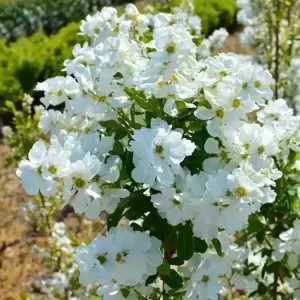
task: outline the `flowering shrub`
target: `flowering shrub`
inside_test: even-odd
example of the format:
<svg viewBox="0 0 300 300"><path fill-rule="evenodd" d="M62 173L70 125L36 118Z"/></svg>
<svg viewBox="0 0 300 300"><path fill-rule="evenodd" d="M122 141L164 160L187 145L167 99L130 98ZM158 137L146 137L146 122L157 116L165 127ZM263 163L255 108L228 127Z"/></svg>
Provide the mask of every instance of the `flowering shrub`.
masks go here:
<svg viewBox="0 0 300 300"><path fill-rule="evenodd" d="M283 97L287 98L290 105L295 108L299 113L299 71L300 45L299 41L300 35L300 24L299 19L300 1L296 0L289 1L279 0L258 0L254 1L240 0L236 2L240 8L237 17L238 21L245 26L241 36L242 42L252 46L258 51L254 57L255 61L262 64L270 70L274 77L275 81L274 91L276 98Z"/></svg>
<svg viewBox="0 0 300 300"><path fill-rule="evenodd" d="M21 160L17 173L28 194L51 197L62 191L62 205L72 204L76 213L95 219L104 211L108 213L107 232L105 236L97 236L90 244L79 246L76 251L76 259L80 272L79 280L83 285L98 284L97 294L104 299L217 299L219 295L231 300L236 294L277 299L281 295L297 296L299 285L297 264L290 264L285 255L287 249L295 254L293 263L298 263L296 230L285 231L287 225L294 222L297 227L297 175L299 143L299 119L282 99L273 101L272 85L274 81L270 72L233 54L212 55L220 40L225 40L226 34L222 29L205 39L201 32L201 20L176 8L173 14L160 13L152 15L141 15L133 5L128 5L124 14L118 18L116 9L107 7L82 22L81 34L88 36L91 42L74 46L73 58L64 63L66 75L55 77L38 84L36 89L45 93L42 102L47 109L42 113L39 125L44 134L50 136L49 142L37 141L29 152L28 159ZM121 218L128 218L129 224L122 227L117 226ZM290 212L287 224L280 218L285 211Z"/></svg>

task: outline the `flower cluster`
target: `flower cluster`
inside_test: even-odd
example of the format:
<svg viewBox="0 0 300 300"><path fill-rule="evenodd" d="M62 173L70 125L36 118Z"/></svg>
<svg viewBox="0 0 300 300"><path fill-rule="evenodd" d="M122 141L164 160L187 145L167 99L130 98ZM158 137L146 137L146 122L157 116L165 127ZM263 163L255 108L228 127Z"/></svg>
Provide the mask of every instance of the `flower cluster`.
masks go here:
<svg viewBox="0 0 300 300"><path fill-rule="evenodd" d="M299 121L286 106L284 99L273 102L272 75L262 67L243 60L238 55L226 54L206 58L226 35L222 29L206 39L201 36L201 24L200 19L177 8L173 14L160 13L152 15L140 14L134 5L128 5L123 15L119 17L115 9L107 7L82 22L81 33L90 37L90 43L75 46L73 52L74 58L65 62L66 76L55 77L37 85L37 89L45 93L42 103L49 109L42 114L39 126L45 135L50 135L49 142L41 141L36 142L25 159L20 163L17 173L28 194L50 196L62 191L64 205L73 202L75 212L97 219L102 211L109 213L107 236L98 237L88 245L77 248L76 259L80 269L80 281L84 284L96 282L100 284L98 292L104 299L117 299L145 297L153 293L170 298L181 292L183 299L216 299L230 284L242 286L242 262L247 256L246 250L232 242L232 236L247 227L249 217L259 211L263 205L274 203L276 196L275 187L282 174L278 168L277 158L285 160L298 149ZM115 227L123 216L135 222L125 227ZM168 247L175 248L176 258L169 254ZM177 271L169 265L182 266ZM158 276L164 283L162 288Z"/></svg>
<svg viewBox="0 0 300 300"><path fill-rule="evenodd" d="M145 280L150 276L156 274L157 268L162 262L162 254L160 250L160 241L154 237L149 237L146 233L133 231L131 227L123 226L125 227L114 228L110 230L107 236L100 236L93 240L88 246L82 245L78 247L76 259L80 270L80 281L84 284L92 283L97 281L101 282L101 286L98 290L98 294L110 300L110 296L114 295L115 299L122 299L122 288L126 288L132 286L136 286L137 291L132 291L136 296L140 293Z"/></svg>
<svg viewBox="0 0 300 300"><path fill-rule="evenodd" d="M26 191L30 195L34 195L40 193L44 196L52 195L56 193L60 182L63 190L63 194L64 206L68 203L71 197L75 194L74 203L75 212L80 214L85 213L88 217L93 218L99 217L101 211L113 212L116 208L120 198L126 198L130 193L125 189L114 187L114 184L119 178L120 159L116 156L109 156L108 152L112 150L113 144L113 137L102 137L101 140L96 133L82 136L75 133L71 134L63 130L56 136L52 136L51 141L51 146L47 149L45 144L41 141L36 142L30 151L28 156L29 160L22 160L16 173L20 177Z"/></svg>

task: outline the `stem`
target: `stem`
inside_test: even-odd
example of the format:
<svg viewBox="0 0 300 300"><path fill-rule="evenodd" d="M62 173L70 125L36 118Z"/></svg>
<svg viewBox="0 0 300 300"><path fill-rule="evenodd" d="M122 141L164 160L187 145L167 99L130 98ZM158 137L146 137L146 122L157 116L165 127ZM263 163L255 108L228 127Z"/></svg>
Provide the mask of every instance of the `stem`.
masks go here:
<svg viewBox="0 0 300 300"><path fill-rule="evenodd" d="M170 237L166 237L163 242L164 256L165 259L168 260L172 257L175 251L174 247L173 249L172 247L170 239ZM164 300L166 299L164 293L164 282L161 278L161 290L162 296L160 300Z"/></svg>
<svg viewBox="0 0 300 300"><path fill-rule="evenodd" d="M45 213L45 222L47 227L49 231L50 234L52 231L51 225L49 217L47 213L47 210L44 197L41 193L39 193L41 201L41 203Z"/></svg>
<svg viewBox="0 0 300 300"><path fill-rule="evenodd" d="M276 16L275 35L275 70L274 74L275 80L275 98L278 99L278 95L279 79L279 53L280 47L279 43L280 19L279 15L280 13L280 0L276 0Z"/></svg>
<svg viewBox="0 0 300 300"><path fill-rule="evenodd" d="M130 110L131 120L133 127L134 129L135 127L135 107L133 104Z"/></svg>
<svg viewBox="0 0 300 300"><path fill-rule="evenodd" d="M276 272L274 274L274 288L273 290L274 294L272 299L275 300L277 300L277 296L278 282L278 273L276 269Z"/></svg>

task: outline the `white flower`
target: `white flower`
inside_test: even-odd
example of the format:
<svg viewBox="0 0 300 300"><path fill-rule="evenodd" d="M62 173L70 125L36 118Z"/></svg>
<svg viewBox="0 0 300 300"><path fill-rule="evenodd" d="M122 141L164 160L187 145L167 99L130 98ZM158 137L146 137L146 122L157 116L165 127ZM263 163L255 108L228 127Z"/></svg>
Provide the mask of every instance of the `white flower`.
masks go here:
<svg viewBox="0 0 300 300"><path fill-rule="evenodd" d="M95 37L100 40L104 40L108 37L114 35L117 27L118 18L116 9L112 7L105 7L101 10L102 11L97 13L93 16L88 15L85 20L83 20L81 25L80 28L81 32L86 35L91 37Z"/></svg>
<svg viewBox="0 0 300 300"><path fill-rule="evenodd" d="M184 56L190 53L195 48L195 44L193 43L191 35L185 30L180 28L166 27L163 27L155 29L153 39L154 37L154 43L158 51L150 54L150 59L152 64L166 62L171 62L175 61Z"/></svg>
<svg viewBox="0 0 300 300"><path fill-rule="evenodd" d="M45 92L45 96L43 100L43 104L47 107L51 105L55 106L67 101L69 96L75 95L80 92L80 87L78 83L70 76L65 77L61 76L56 77L52 78L45 81L37 84L36 90L43 91Z"/></svg>
<svg viewBox="0 0 300 300"><path fill-rule="evenodd" d="M79 279L82 284L86 285L93 282L98 281L102 281L106 282L110 280L112 271L116 267L116 263L115 258L116 252L112 244L112 241L110 237L101 236L93 240L88 246L84 245L79 246L76 251L76 261L78 265L80 271L80 275Z"/></svg>
<svg viewBox="0 0 300 300"><path fill-rule="evenodd" d="M159 249L161 243L154 237L150 237L145 233L133 231L132 227L122 226L124 227L114 228L110 230L107 237L98 237L88 246L83 245L77 250L76 259L80 269L80 281L85 285L96 281L104 284L104 288L98 291L101 295L106 290L105 286L111 290L112 286L110 282L113 279L116 284L121 285L130 286L137 285L143 279L155 274L158 266L162 263L162 254Z"/></svg>
<svg viewBox="0 0 300 300"><path fill-rule="evenodd" d="M135 181L152 185L157 180L160 184L168 186L172 184L175 180L174 175L179 174L180 168L180 164L186 156L190 156L195 149L195 144L188 140L182 137L182 132L171 130L171 127L165 121L158 119L151 119L151 128L143 128L134 132L133 139L135 139L129 143L133 152L133 160L135 167L132 173L132 177Z"/></svg>
<svg viewBox="0 0 300 300"><path fill-rule="evenodd" d="M245 123L238 129L229 129L226 133L226 140L225 138L226 147L232 151L232 153L240 153L242 159L250 159L251 162L256 170L258 170L264 167L264 161L269 157L275 155L280 152L278 145L278 137L274 133L274 129L270 126L267 125L262 127L257 124L251 124Z"/></svg>
<svg viewBox="0 0 300 300"><path fill-rule="evenodd" d="M159 249L160 247L160 241L154 237L149 237L146 233L133 231L131 227L122 227L118 228L113 228L110 232L112 235L113 244L117 252L116 258L117 266L114 272L114 279L119 283L125 285L137 285L145 275L147 277L155 274L158 266L162 263L162 255ZM128 272L130 272L130 276L128 276Z"/></svg>
<svg viewBox="0 0 300 300"><path fill-rule="evenodd" d="M226 39L229 35L229 34L226 29L222 28L215 30L209 38L209 40L211 44L214 48L219 48L224 46L224 43Z"/></svg>
<svg viewBox="0 0 300 300"><path fill-rule="evenodd" d="M13 131L11 127L9 126L3 126L2 129L2 133L5 138L9 138L13 135Z"/></svg>
<svg viewBox="0 0 300 300"><path fill-rule="evenodd" d="M195 300L199 299L208 300L214 300L218 298L218 295L221 290L222 286L219 281L221 276L227 272L227 268L225 263L221 258L216 255L213 255L206 259L203 259L199 266L198 266L190 279L187 284L187 292L184 297L184 299L188 299Z"/></svg>
<svg viewBox="0 0 300 300"><path fill-rule="evenodd" d="M274 101L270 101L266 107L262 110L258 111L257 114L258 120L262 123L267 124L271 124L275 122L273 121L284 121L287 119L291 118L293 114L293 109L289 108L285 100L283 99L278 99Z"/></svg>
<svg viewBox="0 0 300 300"><path fill-rule="evenodd" d="M156 208L157 208L160 214L165 215L169 223L174 226L180 224L184 220L191 218L191 216L188 208L186 208L186 204L185 200L181 194L177 194L175 188L164 188L161 193L152 196L151 200Z"/></svg>
<svg viewBox="0 0 300 300"><path fill-rule="evenodd" d="M17 176L20 177L22 183L24 187L26 192L30 195L36 195L40 191L42 195L47 196L51 195L55 193L57 188L57 183L50 178L46 179L42 176L42 172L41 167L47 155L47 151L46 147L44 143L39 141L34 144L28 155L29 160L24 159L20 162L19 167L16 172Z"/></svg>
<svg viewBox="0 0 300 300"><path fill-rule="evenodd" d="M74 203L74 208L78 213L82 213L82 203L85 203L84 199L91 196L93 197L97 197L99 196L93 187L95 187L91 184L91 180L99 173L101 167L101 163L95 155L91 155L88 153L80 160L76 161L70 165L69 175L66 177L64 179L63 197L65 202L64 205L67 204L71 196L77 192Z"/></svg>
<svg viewBox="0 0 300 300"><path fill-rule="evenodd" d="M279 284L278 289L277 287L278 292L285 294L284 295L288 294L292 294L294 290L290 285L289 282L281 282L280 280Z"/></svg>
<svg viewBox="0 0 300 300"><path fill-rule="evenodd" d="M79 191L75 198L74 204L74 208L75 212L80 214L85 213L88 218L93 219L98 218L101 212L105 211L109 213L113 213L116 209L119 202L121 198L125 198L129 196L129 192L125 189L115 188L103 188L102 190L98 183L93 183L84 191Z"/></svg>
<svg viewBox="0 0 300 300"><path fill-rule="evenodd" d="M239 84L240 91L238 95L243 99L250 99L248 98L254 99L257 104L261 105L265 104L265 100L271 100L273 95L273 91L271 89L270 85L272 84L273 80L272 76L270 72L257 67L256 68L246 67L240 70L238 74L240 83Z"/></svg>
<svg viewBox="0 0 300 300"><path fill-rule="evenodd" d="M182 222L188 220L192 220L195 216L197 212L201 209L201 202L205 187L206 180L206 176L202 173L191 176L187 170L184 170L180 175L176 177L176 183L175 187L168 188L161 188L161 193L156 194L152 196L151 200L153 204L158 210L161 216L166 218L171 225L177 225Z"/></svg>
<svg viewBox="0 0 300 300"><path fill-rule="evenodd" d="M299 238L300 238L299 232L300 224L300 220L296 219L293 224L293 228L288 229L288 230L281 233L279 237L280 241L277 246L277 251L283 255L288 252L293 252L299 254L300 252Z"/></svg>
<svg viewBox="0 0 300 300"><path fill-rule="evenodd" d="M69 171L70 163L69 159L70 153L69 151L64 151L64 150L53 145L49 147L48 152L42 163L41 167L42 177L48 180L51 180L57 177L64 177L68 175Z"/></svg>
<svg viewBox="0 0 300 300"><path fill-rule="evenodd" d="M214 137L218 137L224 129L221 126L229 124L232 127L236 127L240 124L240 120L247 118L246 113L250 112L256 109L257 107L254 102L252 102L246 99L241 99L234 90L230 88L224 84L219 84L216 90L204 90L206 100L208 101L211 107L210 109L203 106L198 108L194 113L197 118L203 120L208 120L207 127L208 133Z"/></svg>

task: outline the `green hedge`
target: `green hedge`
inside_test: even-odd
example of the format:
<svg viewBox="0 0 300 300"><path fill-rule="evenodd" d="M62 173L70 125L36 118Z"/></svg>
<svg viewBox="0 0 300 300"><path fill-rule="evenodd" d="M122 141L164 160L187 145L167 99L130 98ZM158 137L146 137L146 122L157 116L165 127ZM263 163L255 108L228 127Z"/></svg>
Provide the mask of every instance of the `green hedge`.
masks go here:
<svg viewBox="0 0 300 300"><path fill-rule="evenodd" d="M0 37L4 37L9 40L15 40L21 36L28 36L41 29L48 34L52 34L58 31L58 29L73 21L79 21L84 18L90 13L101 9L103 6L112 4L113 5L131 2L135 0L54 0L25 0L16 3L0 5Z"/></svg>
<svg viewBox="0 0 300 300"><path fill-rule="evenodd" d="M195 12L202 20L202 25L204 33L208 34L218 28L222 27L226 28L230 32L234 31L237 25L236 20L236 15L237 9L236 4L236 0L194 0Z"/></svg>
<svg viewBox="0 0 300 300"><path fill-rule="evenodd" d="M3 107L5 100L10 100L15 102L22 99L24 93L31 94L37 82L46 80L46 79L60 74L63 66L63 62L66 58L71 57L72 51L75 44L83 41L83 37L77 35L79 28L79 24L75 23L71 23L62 29L55 35L49 36L40 31L27 38L21 38L15 42L7 44L6 40L0 41L0 107Z"/></svg>

